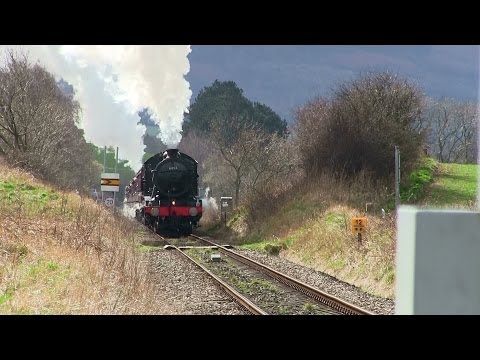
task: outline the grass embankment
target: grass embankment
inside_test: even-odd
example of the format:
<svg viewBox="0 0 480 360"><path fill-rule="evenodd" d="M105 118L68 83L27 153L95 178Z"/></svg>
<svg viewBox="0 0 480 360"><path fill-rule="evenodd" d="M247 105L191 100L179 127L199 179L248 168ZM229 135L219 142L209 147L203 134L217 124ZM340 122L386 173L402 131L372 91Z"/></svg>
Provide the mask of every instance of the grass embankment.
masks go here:
<svg viewBox="0 0 480 360"><path fill-rule="evenodd" d="M390 298L394 298L396 233L396 219L394 211L390 211L394 206L394 198L383 187L373 185L364 177L349 183L324 177L314 184L304 186L291 193L276 210L240 237L243 247L280 255L297 263L305 265L327 273L337 278L360 287L369 293ZM476 194L477 165L439 164L431 159L424 159L416 170L405 179L401 192L402 203L426 206L453 207L473 207ZM368 225L360 246L357 236L351 232L351 218L365 215L368 219ZM245 213L241 211L230 220L228 229L235 230L244 227ZM216 232L226 232L221 226L217 226ZM381 208L386 209L386 217L382 216ZM367 203L371 203L366 214L365 209Z"/></svg>
<svg viewBox="0 0 480 360"><path fill-rule="evenodd" d="M335 204L328 204L323 208L319 207L315 208L315 202L304 200L304 205L300 207L293 200L271 217L276 220L264 225L258 232L245 239L247 243L243 247L275 254L280 254L293 262L308 266L360 287L369 292L384 297L393 297L395 240L395 220L393 216L389 215L384 219L377 215L367 213L368 227L360 243L356 234L351 233L351 218L365 214L349 205ZM270 232L275 235L262 237L258 242L258 234L264 234ZM278 228L276 224L283 224ZM305 199L309 197L307 193Z"/></svg>
<svg viewBox="0 0 480 360"><path fill-rule="evenodd" d="M160 308L153 300L155 290L148 278L147 267L140 251L136 250L136 237L139 233L134 223L120 217L115 217L108 211L91 200L73 193L61 192L25 173L0 164L0 313L7 314L137 314L160 313L166 309Z"/></svg>
<svg viewBox="0 0 480 360"><path fill-rule="evenodd" d="M475 208L477 189L478 165L464 164L439 164L439 173L435 178L433 183L427 189L425 197L421 201L419 205L443 208L467 208L471 209Z"/></svg>

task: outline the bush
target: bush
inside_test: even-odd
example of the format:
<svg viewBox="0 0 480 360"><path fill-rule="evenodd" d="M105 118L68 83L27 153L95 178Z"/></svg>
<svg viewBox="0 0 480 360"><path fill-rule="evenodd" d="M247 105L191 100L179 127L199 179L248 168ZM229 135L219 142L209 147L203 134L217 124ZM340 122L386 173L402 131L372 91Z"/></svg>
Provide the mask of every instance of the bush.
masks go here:
<svg viewBox="0 0 480 360"><path fill-rule="evenodd" d="M268 254L273 255L279 255L279 254L281 250L286 248L287 247L283 244L270 244L270 243L265 245L264 249Z"/></svg>
<svg viewBox="0 0 480 360"><path fill-rule="evenodd" d="M349 177L353 176L361 171L371 173L378 179L392 178L394 171L394 146L399 146L401 153L401 161L402 171L409 172L419 157L424 135L420 128L424 98L422 93L412 84L389 73L373 73L360 77L349 83L342 84L335 90L331 99L317 98L296 111L297 127L297 141L302 165L308 177L315 177L326 170Z"/></svg>

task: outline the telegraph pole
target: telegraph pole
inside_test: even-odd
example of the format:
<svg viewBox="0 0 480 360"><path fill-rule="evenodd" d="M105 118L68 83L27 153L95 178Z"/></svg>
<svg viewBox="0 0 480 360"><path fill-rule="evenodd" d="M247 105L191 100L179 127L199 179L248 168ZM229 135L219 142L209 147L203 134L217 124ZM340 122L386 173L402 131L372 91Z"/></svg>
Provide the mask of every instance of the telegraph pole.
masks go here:
<svg viewBox="0 0 480 360"><path fill-rule="evenodd" d="M398 146L395 146L395 198L396 207L397 209L400 204L400 152Z"/></svg>

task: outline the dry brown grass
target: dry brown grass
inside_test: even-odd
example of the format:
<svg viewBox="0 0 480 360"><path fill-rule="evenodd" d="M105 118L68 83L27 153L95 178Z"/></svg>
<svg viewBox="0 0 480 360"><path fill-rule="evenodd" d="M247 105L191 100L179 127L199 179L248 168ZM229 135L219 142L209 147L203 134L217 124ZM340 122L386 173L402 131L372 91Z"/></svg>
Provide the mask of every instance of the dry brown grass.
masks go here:
<svg viewBox="0 0 480 360"><path fill-rule="evenodd" d="M147 262L142 253L136 250L140 233L136 224L120 216L116 217L92 200L73 193L58 192L28 174L0 164L0 182L13 182L18 186L9 193L10 199L6 198L7 191L0 189L0 313L9 314L153 314L172 313L172 309L155 301L155 288L149 277ZM37 201L32 198L37 190L47 192L46 201ZM18 184L27 184L35 189L22 191Z"/></svg>
<svg viewBox="0 0 480 360"><path fill-rule="evenodd" d="M395 218L391 215L383 219L377 216L367 215L368 221L367 231L362 235L361 244L356 234L351 232L351 218L361 215L358 210L344 205L336 205L328 208L320 217L309 220L298 230L289 234L294 240L283 255L298 263L303 263L345 281L361 287L370 293L385 297L393 298L394 294L395 240Z"/></svg>
<svg viewBox="0 0 480 360"><path fill-rule="evenodd" d="M325 174L317 179L294 187L291 193L280 199L283 203L276 206L278 210L271 214L252 231L250 236L246 238L246 242L263 241L264 243L248 245L252 248L264 248L266 243L277 244L283 248L281 255L293 261L327 273L337 278L363 288L369 292L380 296L394 298L395 242L396 232L395 213L390 213L383 219L380 211L388 196L388 190L383 186L372 183L367 174L362 173L353 181L339 180L329 174ZM368 226L360 247L356 235L352 234L350 221L353 217L365 215L365 204L369 203L367 215Z"/></svg>
<svg viewBox="0 0 480 360"><path fill-rule="evenodd" d="M308 181L302 181L292 187L290 191L277 198L270 206L270 212L266 208L253 225L249 226L252 231L267 239L272 233L277 237L284 237L304 224L308 220L320 217L328 207L343 204L358 209L359 213L364 211L366 204L369 203L368 208L369 214L379 215L388 195L388 188L379 184L374 184L369 176L362 171L355 180L349 181L336 178L332 174L326 173L314 180Z"/></svg>

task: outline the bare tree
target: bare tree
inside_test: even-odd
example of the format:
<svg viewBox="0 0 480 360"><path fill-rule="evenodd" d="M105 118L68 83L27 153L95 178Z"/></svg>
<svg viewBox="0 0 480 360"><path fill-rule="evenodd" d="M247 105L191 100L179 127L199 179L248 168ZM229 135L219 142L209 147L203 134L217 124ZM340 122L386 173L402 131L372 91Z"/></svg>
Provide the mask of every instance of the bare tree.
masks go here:
<svg viewBox="0 0 480 360"><path fill-rule="evenodd" d="M393 171L393 147L398 145L402 152L402 167L406 170L414 164L423 141L423 128L421 119L423 100L423 95L420 90L406 80L388 72L365 74L352 81L338 85L330 99L315 99L297 111L297 138L303 166L309 177L313 177L324 171L351 176L361 171L373 172L378 179L390 179Z"/></svg>
<svg viewBox="0 0 480 360"><path fill-rule="evenodd" d="M78 103L63 94L56 82L54 76L38 64L31 64L25 55L18 55L8 51L6 65L0 69L0 153L5 155L9 161L35 172L46 179L68 187L88 186L93 176L93 157L85 141L83 131L77 127L80 107Z"/></svg>
<svg viewBox="0 0 480 360"><path fill-rule="evenodd" d="M292 141L276 134L269 134L256 125L236 118L225 120L214 120L211 127L211 150L209 158L206 162L207 169L206 180L215 183L217 189L222 189L222 191L234 192L236 207L242 202L246 204L254 203L256 197L264 203L276 197L291 186L290 176L297 163Z"/></svg>
<svg viewBox="0 0 480 360"><path fill-rule="evenodd" d="M230 196L235 192L235 180L236 175L231 166L223 158L217 147L212 144L208 156L204 162L204 171L203 178L204 184L210 188L209 196L219 197L223 195Z"/></svg>
<svg viewBox="0 0 480 360"><path fill-rule="evenodd" d="M183 136L178 146L179 150L194 157L197 161L199 165L198 168L199 177L203 180L203 176L205 171L205 162L210 154L211 152L210 143L209 138L203 135L194 130L190 130L185 136Z"/></svg>
<svg viewBox="0 0 480 360"><path fill-rule="evenodd" d="M258 143L264 140L264 132L258 126L235 117L222 120L213 118L211 128L211 144L220 155L224 163L233 170L235 198L235 206L238 206L240 197L240 190L242 182L249 172L252 162L252 156Z"/></svg>
<svg viewBox="0 0 480 360"><path fill-rule="evenodd" d="M426 117L430 128L430 135L428 139L430 145L436 158L441 162L474 162L476 158L475 148L477 125L477 111L475 103L461 102L451 99L442 98L438 100L430 100L425 112Z"/></svg>
<svg viewBox="0 0 480 360"><path fill-rule="evenodd" d="M294 145L290 139L286 139L275 134L272 135L259 133L254 141L254 147L250 153L250 166L249 171L245 179L245 186L248 192L253 195L258 194L268 194L272 196L276 195L275 192L280 192L286 190L290 184L288 175L292 173L296 167L297 160L295 154Z"/></svg>
<svg viewBox="0 0 480 360"><path fill-rule="evenodd" d="M317 98L308 102L302 107L296 109L295 140L300 156L301 165L307 176L314 176L323 166L322 162L328 155L328 149L324 147L322 138L329 130L327 123L331 105L327 99L321 98Z"/></svg>
<svg viewBox="0 0 480 360"><path fill-rule="evenodd" d="M455 161L458 162L469 163L476 162L476 153L475 146L478 124L477 106L473 103L460 104L460 108L458 113L459 117L458 120L461 125L459 131L455 136L460 139L459 142L457 151L455 153Z"/></svg>

